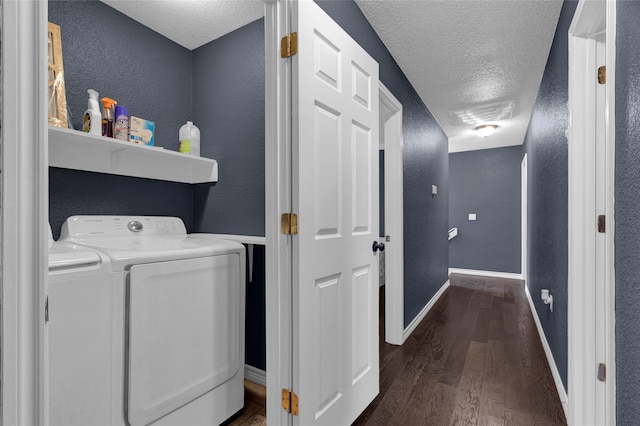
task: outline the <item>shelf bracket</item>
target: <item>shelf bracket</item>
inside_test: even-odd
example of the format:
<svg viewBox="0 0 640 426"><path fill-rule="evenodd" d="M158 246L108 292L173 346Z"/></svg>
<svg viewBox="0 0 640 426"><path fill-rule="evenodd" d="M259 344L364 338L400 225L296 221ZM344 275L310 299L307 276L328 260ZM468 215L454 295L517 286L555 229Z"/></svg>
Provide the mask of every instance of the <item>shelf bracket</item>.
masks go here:
<svg viewBox="0 0 640 426"><path fill-rule="evenodd" d="M122 152L126 152L128 150L125 148L117 150L116 150L111 153L111 169L112 171L116 171L119 169L120 165L120 157Z"/></svg>

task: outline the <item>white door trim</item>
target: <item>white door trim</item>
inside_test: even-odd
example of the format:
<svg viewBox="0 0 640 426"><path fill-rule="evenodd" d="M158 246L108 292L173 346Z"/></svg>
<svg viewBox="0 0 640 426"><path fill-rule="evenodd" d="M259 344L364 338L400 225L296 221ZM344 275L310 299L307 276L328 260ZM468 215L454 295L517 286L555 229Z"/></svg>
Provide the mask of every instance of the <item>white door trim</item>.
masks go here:
<svg viewBox="0 0 640 426"><path fill-rule="evenodd" d="M528 168L527 153L525 153L521 162L521 272L522 278L527 284L528 280Z"/></svg>
<svg viewBox="0 0 640 426"><path fill-rule="evenodd" d="M385 200L384 204L385 216L385 233L391 237L391 241L385 244L385 339L387 343L399 345L404 342L404 254L403 195L403 150L402 127L402 105L388 89L380 81L379 85L380 103L385 105L393 114L383 125L384 132L385 166Z"/></svg>
<svg viewBox="0 0 640 426"><path fill-rule="evenodd" d="M615 130L615 0L580 1L569 31L569 97L570 127L568 132L569 146L569 228L568 237L569 259L568 282L568 356L569 424L615 424L615 343L614 204ZM595 123L595 99L593 87L598 64L595 63L596 51L595 37L604 31L606 38L605 62L607 74L605 102L605 180L606 206L604 212L596 212L595 181L596 170L595 133L587 125ZM604 283L595 282L596 253L596 239L594 235L597 214L606 214L607 221L605 238ZM598 341L596 331L594 309L603 309L605 359L598 359L596 355ZM606 362L608 373L604 385L595 378L599 362ZM599 288L604 296L604 303L600 303L596 295ZM598 390L600 386L605 386L604 392Z"/></svg>
<svg viewBox="0 0 640 426"><path fill-rule="evenodd" d="M616 38L616 1L606 1L606 28L607 48L605 53L608 76L608 82L606 86L606 141L606 185L608 196L606 202L607 228L605 248L607 255L605 259L605 266L606 286L605 290L606 346L607 369L608 371L605 394L605 409L606 415L605 420L607 425L616 425L616 382L615 309L615 194L615 131L616 125L615 112Z"/></svg>
<svg viewBox="0 0 640 426"><path fill-rule="evenodd" d="M47 247L48 185L47 124L47 73L46 53L47 3L39 1L5 1L2 5L2 140L1 168L2 184L1 192L2 224L1 234L2 326L2 424L11 425L47 424L45 412L46 367L45 362L44 307L47 275L48 253Z"/></svg>
<svg viewBox="0 0 640 426"><path fill-rule="evenodd" d="M282 409L281 389L292 389L292 351L291 346L292 328L292 288L291 237L283 235L280 231L280 214L292 210L291 154L291 60L281 60L279 51L281 38L290 31L289 0L265 0L265 174L265 231L266 241L265 260L266 343L267 395L266 408L268 425L292 425L292 417Z"/></svg>

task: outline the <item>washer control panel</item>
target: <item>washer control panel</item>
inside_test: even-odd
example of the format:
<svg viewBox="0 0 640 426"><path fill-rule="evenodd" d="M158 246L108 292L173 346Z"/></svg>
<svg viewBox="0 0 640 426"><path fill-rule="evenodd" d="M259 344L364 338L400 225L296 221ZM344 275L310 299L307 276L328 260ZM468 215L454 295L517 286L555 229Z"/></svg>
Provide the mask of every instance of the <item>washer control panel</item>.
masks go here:
<svg viewBox="0 0 640 426"><path fill-rule="evenodd" d="M69 217L63 225L62 229L61 236L77 238L108 237L143 236L161 235L165 236L170 235L186 235L186 229L182 219L175 217L151 216L102 216L85 215Z"/></svg>
<svg viewBox="0 0 640 426"><path fill-rule="evenodd" d="M131 231L135 233L141 232L143 230L143 226L142 223L136 220L137 221L131 221L127 224L127 228Z"/></svg>

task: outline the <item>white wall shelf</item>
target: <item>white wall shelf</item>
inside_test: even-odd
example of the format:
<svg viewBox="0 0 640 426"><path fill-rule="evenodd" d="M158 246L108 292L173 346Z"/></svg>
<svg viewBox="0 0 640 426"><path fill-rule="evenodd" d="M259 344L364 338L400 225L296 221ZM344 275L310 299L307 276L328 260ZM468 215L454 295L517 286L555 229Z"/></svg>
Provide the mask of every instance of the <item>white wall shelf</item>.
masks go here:
<svg viewBox="0 0 640 426"><path fill-rule="evenodd" d="M49 165L55 167L111 174L193 184L198 183L217 182L218 176L218 165L216 160L188 155L160 148L141 145L102 136L91 135L77 130L49 127Z"/></svg>

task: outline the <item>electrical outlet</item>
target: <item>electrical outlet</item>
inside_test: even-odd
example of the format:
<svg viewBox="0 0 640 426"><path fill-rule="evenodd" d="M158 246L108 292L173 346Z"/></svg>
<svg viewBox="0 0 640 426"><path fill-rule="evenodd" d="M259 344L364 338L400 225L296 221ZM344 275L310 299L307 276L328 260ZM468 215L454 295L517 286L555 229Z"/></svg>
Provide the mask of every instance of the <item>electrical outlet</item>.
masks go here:
<svg viewBox="0 0 640 426"><path fill-rule="evenodd" d="M474 213L470 213L468 216L468 220L471 221L476 221L477 219L477 215Z"/></svg>
<svg viewBox="0 0 640 426"><path fill-rule="evenodd" d="M549 305L551 313L552 311L553 313L553 297L548 289L542 289L541 292L541 298L544 304Z"/></svg>

